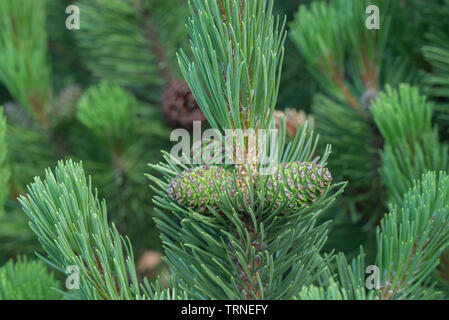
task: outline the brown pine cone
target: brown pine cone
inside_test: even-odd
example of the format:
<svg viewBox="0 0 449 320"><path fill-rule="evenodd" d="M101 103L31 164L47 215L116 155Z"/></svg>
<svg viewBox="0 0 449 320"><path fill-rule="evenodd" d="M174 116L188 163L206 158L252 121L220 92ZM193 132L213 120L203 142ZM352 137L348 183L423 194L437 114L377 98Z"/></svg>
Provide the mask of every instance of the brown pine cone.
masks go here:
<svg viewBox="0 0 449 320"><path fill-rule="evenodd" d="M193 96L186 82L182 80L172 80L167 85L164 92L161 106L163 114L167 122L174 128L183 128L189 130L193 130L193 121L201 121L203 125L206 119L203 114Z"/></svg>

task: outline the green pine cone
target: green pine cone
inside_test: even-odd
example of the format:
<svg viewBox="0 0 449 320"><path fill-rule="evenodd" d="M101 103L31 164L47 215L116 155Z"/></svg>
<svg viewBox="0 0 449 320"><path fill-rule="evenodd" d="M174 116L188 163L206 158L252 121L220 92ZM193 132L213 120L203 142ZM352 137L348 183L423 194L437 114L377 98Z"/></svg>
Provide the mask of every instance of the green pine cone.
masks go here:
<svg viewBox="0 0 449 320"><path fill-rule="evenodd" d="M267 200L271 202L275 199L276 203L280 204L285 201L290 201L289 207L293 208L308 207L320 197L330 185L332 181L332 177L328 169L320 165L309 162L291 162L280 165L277 173L269 177L267 183Z"/></svg>
<svg viewBox="0 0 449 320"><path fill-rule="evenodd" d="M191 208L200 212L206 210L207 206L217 208L216 202L218 198L218 194L215 189L214 184L215 182L224 193L228 187L232 195L235 191L232 174L226 171L222 167L206 165L189 169L179 174L170 181L167 191L170 197L181 205Z"/></svg>
<svg viewBox="0 0 449 320"><path fill-rule="evenodd" d="M289 201L289 208L293 209L303 207L308 207L320 197L326 190L331 185L332 177L328 169L320 165L309 162L293 162L281 164L276 174L269 176L266 183L267 201L275 201L279 205L285 201ZM174 177L169 184L167 191L170 197L181 205L202 212L206 210L208 205L216 209L219 196L214 187L214 181L224 193L227 185L230 190L232 196L235 192L234 183L231 173L218 166L209 166L205 165L200 167L188 169Z"/></svg>

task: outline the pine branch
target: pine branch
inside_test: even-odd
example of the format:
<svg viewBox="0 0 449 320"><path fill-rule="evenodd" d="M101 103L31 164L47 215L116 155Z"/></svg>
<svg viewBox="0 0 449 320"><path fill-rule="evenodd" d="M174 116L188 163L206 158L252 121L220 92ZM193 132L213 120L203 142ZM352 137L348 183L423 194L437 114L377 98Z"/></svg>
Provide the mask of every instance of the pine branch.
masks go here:
<svg viewBox="0 0 449 320"><path fill-rule="evenodd" d="M343 1L339 0L330 2L313 2L308 9L304 4L299 9L291 26L291 38L308 62L311 73L329 95L344 103L365 116L365 110L369 105L369 101L363 100L363 95L376 93L379 89L384 52L389 33L391 1ZM381 14L379 30L370 30L365 27L366 16L365 11L368 5L378 5Z"/></svg>
<svg viewBox="0 0 449 320"><path fill-rule="evenodd" d="M77 117L82 124L90 130L101 141L117 154L121 153L123 147L127 145L133 138L137 113L137 102L133 96L118 86L105 82L101 82L98 86L89 88L83 95L78 103L78 108Z"/></svg>
<svg viewBox="0 0 449 320"><path fill-rule="evenodd" d="M411 298L415 295L419 295L426 278L435 270L439 263L439 257L449 245L449 219L447 213L449 209L449 179L446 174L442 172L438 175L432 172L423 175L420 181L415 181L414 185L404 196L401 206L391 205L390 212L382 221L377 233L378 253L376 265L380 268L384 283L378 294L381 299L404 299Z"/></svg>
<svg viewBox="0 0 449 320"><path fill-rule="evenodd" d="M154 56L148 49L148 43L139 25L140 19L135 9L128 1L90 0L80 2L80 14L83 18L83 31L76 34L80 47L85 58L84 60L89 70L97 77L101 79L116 81L120 84L126 85L142 93L147 87L158 83L158 69L153 60Z"/></svg>
<svg viewBox="0 0 449 320"><path fill-rule="evenodd" d="M209 2L202 0L193 0L191 8L192 16L189 20L187 26L191 39L193 58L189 59L183 51L179 55L179 61L182 72L200 107L212 128L219 130L230 129L259 129L269 128L277 98L280 78L280 72L284 53L283 44L285 40L285 34L282 23L279 18L275 19L272 15L273 1L246 2L241 0L235 2L225 1Z"/></svg>
<svg viewBox="0 0 449 320"><path fill-rule="evenodd" d="M47 169L44 182L38 177L28 188L28 195L19 199L25 212L31 220L30 225L48 255L49 263L62 272L69 266L76 266L80 272L80 293L84 299L137 299L145 297L140 290L136 275L131 246L128 240L120 236L114 226L108 227L105 202L100 202L93 191L90 181L86 179L81 165L69 161L65 163L60 162L54 173Z"/></svg>
<svg viewBox="0 0 449 320"><path fill-rule="evenodd" d="M98 78L115 82L133 91L139 96L151 101L159 101L159 96L154 93L156 88L168 80L177 76L176 70L172 70L169 66L174 64L175 58L175 51L185 42L185 30L180 22L186 17L187 7L184 1L177 0L155 1L140 0L136 1L106 0L81 0L80 5L80 13L83 17L83 31L76 33L77 38L89 70ZM167 12L171 13L168 19Z"/></svg>
<svg viewBox="0 0 449 320"><path fill-rule="evenodd" d="M262 186L252 194L248 205L243 192L231 191L236 182L236 177L226 190L217 194L217 198L212 196L206 211L196 210L174 200L167 191L173 183L173 179L189 172L185 170L194 165L185 165L165 154L165 162L150 167L164 175L163 179L149 176L152 181L152 188L156 194L153 201L162 210L157 210L156 224L160 230L166 256L165 260L170 267L171 271L185 281L185 285L181 286L190 296L200 299L291 299L299 291L302 286L310 284L319 274L320 259L319 252L326 238L326 224L320 225L316 224L316 218L343 190L344 184L333 185L311 205L299 210L291 207L292 201L288 197L282 198L280 194L267 201L268 189ZM279 161L311 161L314 156L315 147L313 133L310 137L306 126L300 129L294 142L285 140L285 117L283 120L279 147L282 151ZM206 186L202 186L202 195L191 194L191 199L206 196ZM325 165L329 149L322 159L316 158L317 163ZM200 190L200 188L184 184L183 190ZM289 176L285 175L286 182Z"/></svg>
<svg viewBox="0 0 449 320"><path fill-rule="evenodd" d="M385 147L381 155L383 163L381 173L392 202L401 205L403 200L402 194L411 187L414 179L418 179L421 175L429 171L437 172L441 170L447 171L449 163L447 158L448 148L446 144L439 142L438 129L432 125L434 105L427 102L426 98L419 93L418 89L407 85L401 85L397 91L388 87L386 93L380 95L372 108L374 118L386 142ZM395 289L386 289L381 292L381 297L385 299L393 298L396 293ZM447 273L444 263L446 252L441 257L443 264L439 266L439 274L444 278ZM407 287L408 283L402 278L398 286ZM417 248L413 248L410 259L412 263Z"/></svg>
<svg viewBox="0 0 449 320"><path fill-rule="evenodd" d="M386 144L381 155L383 164L381 171L383 181L388 190L388 194L391 200L400 203L402 196L411 186L414 180L419 179L424 172L433 171L447 170L449 165L448 152L448 145L439 141L437 128L432 126L433 106L424 96L420 95L418 88L402 85L397 90L387 87L386 92L381 94L371 108L374 119L384 139Z"/></svg>
<svg viewBox="0 0 449 320"><path fill-rule="evenodd" d="M291 37L294 42L301 51L306 59L311 65L310 70L312 74L330 93L344 101L350 106L356 110L361 111L361 107L354 97L344 80L345 66L345 53L344 48L349 46L347 37L344 34L344 29L341 17L341 12L337 12L337 5L330 5L325 2L313 2L309 9L304 6L300 6L299 10L291 26Z"/></svg>
<svg viewBox="0 0 449 320"><path fill-rule="evenodd" d="M11 165L12 179L12 196L14 197L21 192L25 183L40 172L46 166L52 164L53 157L51 141L49 114L51 105L51 91L50 68L47 58L47 33L45 28L46 14L46 0L29 1L25 0L5 0L0 5L0 81L6 88L15 101L5 112L9 120L14 120L14 113L22 124L11 124L8 129L7 139L8 141L10 158L14 160Z"/></svg>
<svg viewBox="0 0 449 320"><path fill-rule="evenodd" d="M385 300L400 299L431 299L439 296L439 292L435 291L435 283L430 283L430 276L439 264L440 256L449 245L449 219L447 213L449 209L449 178L443 171L438 174L431 172L422 175L421 179L414 182L412 188L404 194L400 205L394 204L390 205L390 211L382 220L377 230L377 257L374 265L380 269L379 280L380 289L367 289L365 283L365 258L363 252L349 264L343 254L337 256L337 272L325 275L325 281L303 288L297 296L301 299L316 299L345 300L360 299L364 300L379 299Z"/></svg>
<svg viewBox="0 0 449 320"><path fill-rule="evenodd" d="M188 6L186 2L182 0L145 0L143 12L145 19L145 28L150 41L150 50L155 53L159 67L164 77L167 82L180 76L179 69L172 67L177 65L176 53L179 48L185 47L187 43L186 38L187 34L185 26L185 23L189 13ZM166 14L170 11L170 15Z"/></svg>
<svg viewBox="0 0 449 320"><path fill-rule="evenodd" d="M369 110L373 102L388 81L393 85L410 78L407 61L390 57L386 50L392 16L399 3L390 1L353 1L338 0L334 1L316 1L307 6L301 5L291 25L291 38L307 62L311 73L326 94L320 94L315 97L312 108L315 118L317 131L321 134L322 141L334 147L336 156L329 162L336 178L350 181L347 193L341 204L347 209L339 214L345 214L340 220L350 220L366 227L377 222L384 211L384 194L378 168L382 165L377 150L383 146L383 140L373 121ZM365 25L367 5L377 5L380 10L380 29L369 30Z"/></svg>
<svg viewBox="0 0 449 320"><path fill-rule="evenodd" d="M182 50L178 57L181 71L204 115L212 128L222 133L227 129L235 131L231 134L227 133L227 139L235 141L236 154L240 154L246 164L242 164L238 155L233 155L233 161L237 169L241 186L257 179L258 163L262 150L249 146L248 137L252 130L258 133L260 129L269 129L277 100L284 52L284 45L286 34L284 30L285 22L282 24L279 18L275 19L272 14L273 8L273 1L246 2L241 0L235 2L227 1L209 2L202 0L196 0L191 3L192 16L187 25L191 40L191 50L194 58L190 60Z"/></svg>
<svg viewBox="0 0 449 320"><path fill-rule="evenodd" d="M45 24L45 0L30 1L24 0L5 0L0 5L0 80L19 104L36 119L45 128L49 125L48 112L51 96L50 70L46 58L47 50Z"/></svg>
<svg viewBox="0 0 449 320"><path fill-rule="evenodd" d="M330 146L320 158L316 152L317 140L306 124L298 127L294 139L286 139L286 118L282 117L277 125L279 133L275 163L278 167L276 174L265 177L256 175L246 181L236 161L232 166L219 165L194 167L190 155L184 155L187 165L165 153L165 162L151 166L164 177L149 176L155 193L154 202L160 209L156 219L165 249L166 261L175 275L184 280L181 288L191 296L200 299L288 299L296 295L302 286L310 284L320 273L317 268L322 260L318 253L326 240L326 224L318 225L315 218L343 191L345 183L331 184L330 172L324 167L330 152ZM193 63L182 52L179 58L182 71L211 126L221 132L227 129L270 129L276 126L271 121L276 101L279 82L269 80L278 79L282 62L284 34L279 21L272 18L273 1L223 1L213 2L194 0L191 6L192 16L189 20L189 31L192 41ZM258 164L251 163L250 173L259 170Z"/></svg>

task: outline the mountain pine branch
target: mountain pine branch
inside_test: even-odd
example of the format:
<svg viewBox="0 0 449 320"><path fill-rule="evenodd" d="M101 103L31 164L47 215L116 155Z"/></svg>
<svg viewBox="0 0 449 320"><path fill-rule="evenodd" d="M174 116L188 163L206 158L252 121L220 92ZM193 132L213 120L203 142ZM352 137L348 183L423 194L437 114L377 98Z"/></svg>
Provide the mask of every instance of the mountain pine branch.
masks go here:
<svg viewBox="0 0 449 320"><path fill-rule="evenodd" d="M45 10L46 0L29 1L25 0L5 0L0 5L0 80L19 104L37 120L45 128L49 126L48 111L51 101L50 69L47 60L47 35L45 29Z"/></svg>
<svg viewBox="0 0 449 320"><path fill-rule="evenodd" d="M100 202L93 190L90 180L86 179L81 165L68 160L66 163L60 162L54 173L47 169L44 182L38 177L28 188L28 193L26 197L21 197L19 200L30 220L30 226L37 236L48 256L49 263L64 273L69 266L76 266L80 273L80 291L83 298L88 299L136 299L145 297L141 293L137 279L132 250L128 240L120 236L114 226L108 227L105 201Z"/></svg>
<svg viewBox="0 0 449 320"><path fill-rule="evenodd" d="M382 162L381 174L391 200L400 202L403 194L410 188L414 180L419 179L424 172L433 171L447 170L449 165L448 152L448 146L444 143L440 142L437 128L432 125L432 119L434 106L419 92L418 88L403 84L397 90L387 87L386 92L381 94L371 108L374 119L385 141L385 147L381 154Z"/></svg>
<svg viewBox="0 0 449 320"><path fill-rule="evenodd" d="M401 206L390 205L390 213L384 217L377 232L378 251L376 264L380 269L382 276L382 287L378 292L380 299L412 299L422 293L422 286L425 282L427 277L435 270L439 263L440 256L449 244L449 220L448 216L449 206L449 177L443 172L438 174L432 172L422 175L421 181L415 181L413 187L404 195Z"/></svg>

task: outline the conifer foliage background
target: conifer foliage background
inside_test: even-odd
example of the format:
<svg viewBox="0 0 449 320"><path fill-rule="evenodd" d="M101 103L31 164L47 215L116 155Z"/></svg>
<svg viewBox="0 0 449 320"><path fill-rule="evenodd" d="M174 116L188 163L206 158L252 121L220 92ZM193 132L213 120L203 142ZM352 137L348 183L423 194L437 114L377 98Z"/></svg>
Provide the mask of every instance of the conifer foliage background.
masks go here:
<svg viewBox="0 0 449 320"><path fill-rule="evenodd" d="M449 24L449 0L98 0L1 0L0 13L0 299L449 299ZM171 124L192 129L186 120L199 117L205 129L279 129L277 173L267 177L258 174L258 166L224 165L200 166L192 162L182 163L169 157ZM380 30L366 28L366 8L372 4L380 8ZM65 25L69 4L80 8L80 30L68 30ZM80 289L68 290L64 286L69 265L80 269ZM379 287L366 287L366 267L373 265L380 269Z"/></svg>

